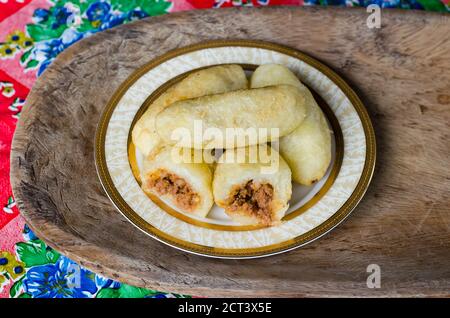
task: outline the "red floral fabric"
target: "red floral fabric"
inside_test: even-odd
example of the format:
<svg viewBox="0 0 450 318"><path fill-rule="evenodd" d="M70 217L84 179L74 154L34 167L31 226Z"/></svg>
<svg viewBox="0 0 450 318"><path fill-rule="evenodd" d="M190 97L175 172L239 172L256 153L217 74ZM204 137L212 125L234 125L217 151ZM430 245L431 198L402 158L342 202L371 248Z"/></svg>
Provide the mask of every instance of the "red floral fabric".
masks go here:
<svg viewBox="0 0 450 318"><path fill-rule="evenodd" d="M62 51L73 43L95 33L120 24L147 17L185 10L229 7L235 6L304 5L321 5L366 6L370 4L376 4L383 8L419 9L432 11L449 12L449 0L51 0L0 0L0 297L176 297L180 296L130 286L106 279L81 267L80 272L83 276L83 288L68 288L67 284L70 274L67 269L73 265L72 261L47 246L28 229L20 215L14 200L9 179L11 142L16 125L26 98L36 79L55 58Z"/></svg>

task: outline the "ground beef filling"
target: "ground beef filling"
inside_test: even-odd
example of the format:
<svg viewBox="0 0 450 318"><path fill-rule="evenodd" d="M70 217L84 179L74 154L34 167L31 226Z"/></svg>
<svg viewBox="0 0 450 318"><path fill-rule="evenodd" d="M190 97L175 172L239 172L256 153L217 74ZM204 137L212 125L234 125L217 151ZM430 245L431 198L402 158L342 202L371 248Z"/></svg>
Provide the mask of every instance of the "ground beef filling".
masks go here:
<svg viewBox="0 0 450 318"><path fill-rule="evenodd" d="M234 190L229 203L228 209L230 212L241 211L254 215L263 223L270 223L272 218L271 204L274 194L273 186L266 183L258 184L260 183L254 183L252 179L250 181Z"/></svg>
<svg viewBox="0 0 450 318"><path fill-rule="evenodd" d="M158 194L161 195L169 195L173 197L175 205L181 209L185 210L190 211L194 210L198 205L200 201L199 195L193 191L192 187L182 178L165 170L161 170L154 174L149 176L147 186Z"/></svg>

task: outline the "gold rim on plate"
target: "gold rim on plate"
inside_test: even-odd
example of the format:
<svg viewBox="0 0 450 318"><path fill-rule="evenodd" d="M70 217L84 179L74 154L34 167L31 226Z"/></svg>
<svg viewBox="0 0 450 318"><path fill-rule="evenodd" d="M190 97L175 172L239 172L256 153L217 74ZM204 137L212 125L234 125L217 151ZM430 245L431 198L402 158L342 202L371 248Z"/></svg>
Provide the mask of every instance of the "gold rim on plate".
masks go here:
<svg viewBox="0 0 450 318"><path fill-rule="evenodd" d="M361 200L369 184L374 171L376 156L376 145L374 131L366 109L356 94L343 79L328 67L316 60L294 49L269 42L244 40L217 40L192 45L170 51L137 69L127 80L123 82L107 104L98 124L95 139L95 163L100 180L107 194L115 206L128 220L145 233L162 242L179 249L201 255L223 258L252 258L272 255L287 251L306 244L320 237L330 231L347 217ZM271 50L296 58L308 64L323 73L341 89L353 105L361 121L365 135L366 147L366 156L363 170L356 188L341 208L325 221L313 229L303 234L280 243L254 248L243 248L237 249L212 247L188 242L172 236L154 227L139 216L124 200L115 187L107 168L105 153L105 140L108 123L117 104L129 87L148 71L166 61L180 55L198 50L219 47L247 47ZM325 103L320 104L332 126L336 141L336 155L335 162L328 180L315 196L303 206L287 215L285 220L294 218L315 204L326 192L336 178L342 161L343 153L343 142L340 127L333 113ZM155 197L151 197L152 201L168 213L191 224L222 230L240 231L256 229L258 227L247 227L213 224L195 220L170 208ZM188 72L170 80L153 92L140 108L133 121L132 126L146 109L151 101L176 82L180 80L190 72ZM128 137L128 153L134 177L137 168L132 164L134 153L133 146ZM242 66L249 68L255 68L250 64ZM340 151L342 145L342 154Z"/></svg>

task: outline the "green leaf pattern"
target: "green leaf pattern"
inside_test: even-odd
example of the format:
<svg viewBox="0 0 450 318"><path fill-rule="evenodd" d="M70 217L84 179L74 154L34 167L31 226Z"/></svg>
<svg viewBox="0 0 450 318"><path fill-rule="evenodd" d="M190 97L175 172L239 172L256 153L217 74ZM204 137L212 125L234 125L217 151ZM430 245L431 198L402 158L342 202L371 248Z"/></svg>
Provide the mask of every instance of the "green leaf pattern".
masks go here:
<svg viewBox="0 0 450 318"><path fill-rule="evenodd" d="M162 0L54 0L49 9L37 8L33 13L33 23L27 24L24 31L14 31L4 39L0 39L0 59L9 59L20 53L20 65L26 70L37 70L36 74L40 75L59 53L75 42L100 31L139 19L164 14L170 11L174 1ZM10 297L24 298L41 297L86 297L109 298L176 297L186 297L178 294L166 294L153 290L126 285L108 279L82 268L80 270L85 287L70 289L68 283L73 274L70 270L76 264L49 247L34 235L29 228L25 225L23 242L18 242L15 246L15 253L0 251L0 290L10 283ZM420 9L443 12L450 12L447 0L333 0L304 0L305 5L331 5L364 6L374 3L380 4L384 8L390 7ZM10 214L15 203L12 197L3 209ZM232 1L232 5L249 3L245 1ZM13 107L19 107L24 101L18 101ZM217 7L226 2L216 0ZM269 0L259 2L269 4ZM195 1L200 8L204 6Z"/></svg>
<svg viewBox="0 0 450 318"><path fill-rule="evenodd" d="M50 295L53 297L72 297L89 295L89 297L106 298L147 298L188 297L183 295L162 293L157 291L123 284L108 279L82 268L82 283L81 290L76 293L71 293L67 286L68 282L74 273L69 270L62 268L61 264L77 265L53 249L49 247L41 240L37 238L29 228L25 225L24 232L24 241L16 243L15 248L15 256L5 251L0 256L0 264L7 264L0 268L0 273L4 279L10 280L12 283L9 293L10 297L21 298L46 297ZM11 277L11 269L17 267L18 264L24 268L23 273ZM41 277L36 276L37 272L43 274ZM86 292L82 287L86 285ZM52 290L48 290L50 285Z"/></svg>

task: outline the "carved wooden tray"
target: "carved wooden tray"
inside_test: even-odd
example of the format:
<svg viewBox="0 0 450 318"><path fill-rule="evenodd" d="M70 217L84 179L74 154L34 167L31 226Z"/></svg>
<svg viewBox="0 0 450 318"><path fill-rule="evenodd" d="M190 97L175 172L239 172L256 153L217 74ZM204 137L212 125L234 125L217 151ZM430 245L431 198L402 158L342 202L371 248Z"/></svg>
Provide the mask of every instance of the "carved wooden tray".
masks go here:
<svg viewBox="0 0 450 318"><path fill-rule="evenodd" d="M282 7L258 9L233 9L185 12L149 19L102 32L78 43L62 53L37 82L28 98L15 135L11 160L11 180L20 211L35 232L50 245L92 270L123 282L162 290L209 296L380 296L447 295L450 287L450 148L449 144L450 66L448 55L450 48L449 15L402 11L382 11L382 29L368 29L366 25L367 13L363 10ZM351 218L327 236L301 249L264 259L244 260L218 260L187 254L150 239L124 219L105 195L96 174L94 159L94 133L103 108L122 82L140 66L166 51L210 39L231 39L268 40L295 48L328 64L350 83L364 102L374 123L378 146L378 165L369 190ZM378 264L381 270L381 289L369 289L366 284L369 264Z"/></svg>

